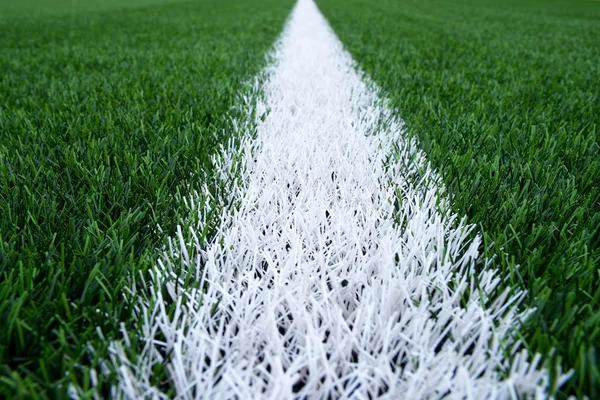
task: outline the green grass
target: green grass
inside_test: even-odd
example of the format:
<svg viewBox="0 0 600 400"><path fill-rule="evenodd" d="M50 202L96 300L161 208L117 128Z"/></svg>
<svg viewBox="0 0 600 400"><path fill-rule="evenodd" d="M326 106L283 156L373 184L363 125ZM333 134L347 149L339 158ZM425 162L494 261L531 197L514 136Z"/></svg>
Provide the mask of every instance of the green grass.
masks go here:
<svg viewBox="0 0 600 400"><path fill-rule="evenodd" d="M110 10L119 12L129 8L137 8L152 5L166 5L170 4L174 6L187 0L82 0L51 0L47 1L39 0L21 0L17 1L3 0L0 3L0 22L6 23L16 18L19 19L46 18L52 16L65 16L82 13L83 14L97 11Z"/></svg>
<svg viewBox="0 0 600 400"><path fill-rule="evenodd" d="M454 210L479 226L484 236L486 256L497 256L496 265L508 279L507 284L528 289L526 305L538 309L520 331L529 349L543 354L552 363L575 369L575 374L559 397L567 393L596 398L600 395L600 3L580 1L444 0L384 0L376 2L365 0L318 0L318 4L347 48L365 71L380 85L406 123L409 134L417 138L432 163L442 174L453 199ZM553 357L549 353L551 348L557 349Z"/></svg>
<svg viewBox="0 0 600 400"><path fill-rule="evenodd" d="M271 47L290 9L291 1L263 0L224 0L177 1L167 0L81 1L65 0L0 1L0 179L0 341L0 398L62 398L70 382L89 389L89 375L81 365L95 367L106 355L106 341L100 339L95 328L101 329L108 339L118 337L119 323L131 324L131 304L123 300L129 277L148 270L166 236L172 234L185 211L178 197L199 189L212 176L210 157L229 135L229 118L244 81L256 74L265 63L264 52ZM96 349L96 356L87 351L88 343Z"/></svg>

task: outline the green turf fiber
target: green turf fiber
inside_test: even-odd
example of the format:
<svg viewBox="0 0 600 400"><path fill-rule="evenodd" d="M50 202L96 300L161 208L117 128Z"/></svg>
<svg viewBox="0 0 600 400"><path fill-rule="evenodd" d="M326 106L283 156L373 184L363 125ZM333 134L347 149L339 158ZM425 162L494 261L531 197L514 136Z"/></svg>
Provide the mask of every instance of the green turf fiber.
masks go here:
<svg viewBox="0 0 600 400"><path fill-rule="evenodd" d="M106 357L106 342L98 338L96 326L109 338L117 336L120 322L131 323L131 308L123 299L127 276L147 271L167 235L172 235L185 210L177 198L199 188L211 175L210 156L227 137L228 118L243 84L265 65L265 55L280 31L293 2L274 0L207 0L180 2L169 0L81 1L59 0L0 1L0 322L0 397L64 397L68 383L76 382L85 389L90 387L89 374L78 365L97 366L98 360ZM98 351L91 357L86 347L88 342Z"/></svg>
<svg viewBox="0 0 600 400"><path fill-rule="evenodd" d="M551 348L557 349L551 363L561 363L565 369L575 368L575 375L562 392L600 398L600 149L600 3L584 1L434 0L386 0L375 2L367 0L317 0L336 32L363 69L380 85L406 123L408 132L418 139L433 165L440 171L453 198L453 210L479 226L484 236L486 257L497 256L496 265L508 279L507 284L529 290L526 305L538 308L521 332L529 349L548 356Z"/></svg>
<svg viewBox="0 0 600 400"><path fill-rule="evenodd" d="M45 18L53 16L60 16L64 17L75 14L83 14L96 11L109 10L117 13L129 8L136 8L153 5L175 5L186 0L20 0L16 1L12 0L0 0L0 22L5 23L15 19L20 19Z"/></svg>

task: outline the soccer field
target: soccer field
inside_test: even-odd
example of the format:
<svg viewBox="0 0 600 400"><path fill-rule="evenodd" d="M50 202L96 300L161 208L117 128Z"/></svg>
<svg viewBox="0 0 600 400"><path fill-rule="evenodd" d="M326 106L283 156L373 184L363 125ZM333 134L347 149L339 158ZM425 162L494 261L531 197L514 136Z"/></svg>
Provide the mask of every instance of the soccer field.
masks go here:
<svg viewBox="0 0 600 400"><path fill-rule="evenodd" d="M598 349L600 341L600 3L491 0L417 1L316 0L299 2L271 0L229 1L122 0L0 2L0 321L0 398L47 398L107 396L172 398L253 396L279 398L378 396L392 398L549 396L600 397Z"/></svg>

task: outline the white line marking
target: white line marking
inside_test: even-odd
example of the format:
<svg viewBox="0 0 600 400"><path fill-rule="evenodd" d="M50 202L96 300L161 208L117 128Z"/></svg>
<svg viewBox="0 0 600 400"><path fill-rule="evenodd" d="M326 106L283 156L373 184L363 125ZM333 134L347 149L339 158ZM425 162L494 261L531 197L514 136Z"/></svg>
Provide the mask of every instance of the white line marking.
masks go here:
<svg viewBox="0 0 600 400"><path fill-rule="evenodd" d="M402 126L377 95L377 89L363 84L351 60L311 0L300 0L279 42L261 110L271 110L263 121L259 121L257 139L246 144L242 159L241 186L233 186L231 200L240 206L237 211L223 213L221 230L211 245L190 255L183 241L156 269L154 287L165 287L176 306L174 316L169 317L160 290L153 290L149 300L140 306L140 334L147 338L147 346L135 363L128 362L122 347L115 346L115 358L120 367L119 394L132 398L168 396L149 382L155 364L167 365L177 398L372 398L503 398L526 394L544 397L548 389L548 371L538 369L539 357L528 363L527 355L510 336L521 316L514 310L523 294L489 296L497 287L500 279L487 267L479 276L482 292L477 291L471 271L480 241L469 239L470 229L447 211L439 179L415 147L402 136ZM180 259L206 283L205 293L183 289L173 260ZM232 164L230 159L224 161L224 174Z"/></svg>

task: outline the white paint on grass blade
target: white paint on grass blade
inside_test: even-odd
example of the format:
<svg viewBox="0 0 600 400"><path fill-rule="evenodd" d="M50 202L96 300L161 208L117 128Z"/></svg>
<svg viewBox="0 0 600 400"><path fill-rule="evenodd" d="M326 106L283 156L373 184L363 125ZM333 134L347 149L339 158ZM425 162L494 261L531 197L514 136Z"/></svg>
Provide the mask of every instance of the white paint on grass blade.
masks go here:
<svg viewBox="0 0 600 400"><path fill-rule="evenodd" d="M119 393L129 398L168 396L151 383L152 368L166 364L177 398L361 398L378 397L415 399L440 397L501 398L527 394L544 397L548 390L548 374L510 336L521 316L515 310L522 295L496 294L499 279L489 267L478 276L481 290L476 289L472 266L478 255L479 237L471 241L470 229L447 210L439 180L414 145L402 136L402 126L378 97L376 89L365 84L353 68L353 63L311 0L299 0L278 44L260 108L269 114L258 122L258 137L244 144L240 185L232 187L231 203L237 207L224 213L215 241L190 253L184 240L156 267L154 286L167 288L170 299L164 299L160 290L152 290L151 299L139 305L140 331L147 344L135 363L128 361L122 348L115 346L115 361L120 367ZM187 289L175 272L178 258L202 281L205 293ZM232 159L225 159L222 171L229 171ZM175 303L171 317L164 306Z"/></svg>

